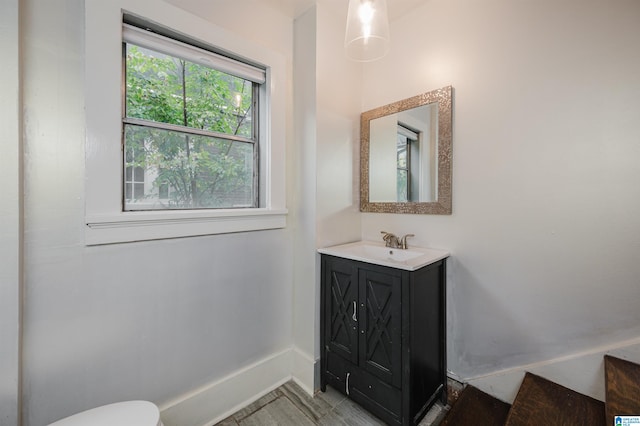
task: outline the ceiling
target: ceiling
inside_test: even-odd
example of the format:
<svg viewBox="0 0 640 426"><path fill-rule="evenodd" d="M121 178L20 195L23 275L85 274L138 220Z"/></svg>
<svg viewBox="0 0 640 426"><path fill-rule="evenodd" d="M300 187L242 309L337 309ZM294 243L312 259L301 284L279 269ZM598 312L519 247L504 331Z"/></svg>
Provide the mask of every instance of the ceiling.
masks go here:
<svg viewBox="0 0 640 426"><path fill-rule="evenodd" d="M293 18L297 17L316 3L321 2L329 5L332 9L341 10L343 7L346 14L348 0L261 0L259 1ZM429 0L387 0L388 11L390 20L397 19ZM211 6L212 0L188 0L191 9L199 9L198 2L204 11ZM179 6L184 1L169 0L169 2ZM244 1L251 2L246 0L232 0L235 1ZM218 1L222 0L213 0L213 2Z"/></svg>
<svg viewBox="0 0 640 426"><path fill-rule="evenodd" d="M280 11L287 15L295 18L314 4L315 4L315 0L263 0L263 2Z"/></svg>

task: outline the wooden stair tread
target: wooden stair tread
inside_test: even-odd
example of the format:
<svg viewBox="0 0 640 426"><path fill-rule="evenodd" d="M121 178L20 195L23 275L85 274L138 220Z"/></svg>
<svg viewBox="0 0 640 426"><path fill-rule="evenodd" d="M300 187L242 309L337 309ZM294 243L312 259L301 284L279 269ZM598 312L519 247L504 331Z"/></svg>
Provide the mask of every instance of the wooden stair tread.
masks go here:
<svg viewBox="0 0 640 426"><path fill-rule="evenodd" d="M491 396L472 386L467 385L440 425L443 426L493 426L504 425L509 411L510 405Z"/></svg>
<svg viewBox="0 0 640 426"><path fill-rule="evenodd" d="M640 365L632 362L610 356L605 354L605 383L606 405L606 417L607 425L614 425L614 416L621 415L640 415Z"/></svg>
<svg viewBox="0 0 640 426"><path fill-rule="evenodd" d="M530 373L526 373L523 381L507 418L506 426L514 426L567 425L600 426L605 424L605 404L602 402Z"/></svg>

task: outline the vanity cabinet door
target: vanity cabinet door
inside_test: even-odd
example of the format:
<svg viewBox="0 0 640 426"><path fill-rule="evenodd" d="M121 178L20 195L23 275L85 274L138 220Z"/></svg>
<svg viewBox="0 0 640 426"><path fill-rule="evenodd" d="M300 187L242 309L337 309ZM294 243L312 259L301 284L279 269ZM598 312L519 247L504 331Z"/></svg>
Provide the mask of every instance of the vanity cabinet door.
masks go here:
<svg viewBox="0 0 640 426"><path fill-rule="evenodd" d="M331 259L327 261L324 277L324 301L325 307L324 328L325 344L330 352L337 354L354 364L358 364L358 290L357 269L352 261L346 261L339 259Z"/></svg>
<svg viewBox="0 0 640 426"><path fill-rule="evenodd" d="M360 304L361 312L359 325L360 329L360 342L359 365L371 374L396 387L401 388L401 369L402 365L401 340L401 274L382 272L366 269L359 269L359 276Z"/></svg>

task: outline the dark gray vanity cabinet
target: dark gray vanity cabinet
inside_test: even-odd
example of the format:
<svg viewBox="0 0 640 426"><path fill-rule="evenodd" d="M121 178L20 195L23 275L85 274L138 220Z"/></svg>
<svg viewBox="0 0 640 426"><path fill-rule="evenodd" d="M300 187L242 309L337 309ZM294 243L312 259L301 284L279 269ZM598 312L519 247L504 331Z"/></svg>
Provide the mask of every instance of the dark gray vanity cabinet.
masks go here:
<svg viewBox="0 0 640 426"><path fill-rule="evenodd" d="M416 425L439 396L446 402L446 342L445 329L446 307L446 259L440 260L414 271L410 271L371 264L323 254L321 258L321 390L325 392L327 384L342 392L387 423L394 425Z"/></svg>

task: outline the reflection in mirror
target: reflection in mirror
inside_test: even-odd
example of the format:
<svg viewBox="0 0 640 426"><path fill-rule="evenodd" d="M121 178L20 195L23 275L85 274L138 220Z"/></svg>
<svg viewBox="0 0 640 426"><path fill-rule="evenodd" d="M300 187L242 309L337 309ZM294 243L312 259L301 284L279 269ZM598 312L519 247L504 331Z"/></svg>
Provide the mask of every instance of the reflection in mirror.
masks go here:
<svg viewBox="0 0 640 426"><path fill-rule="evenodd" d="M374 212L440 214L451 214L451 157L452 119L451 86L440 89L394 103L363 113L361 117L361 211Z"/></svg>
<svg viewBox="0 0 640 426"><path fill-rule="evenodd" d="M371 120L370 125L370 154L369 179L370 185L369 202L402 202L435 201L436 197L437 167L436 156L437 134L437 104L430 104Z"/></svg>

